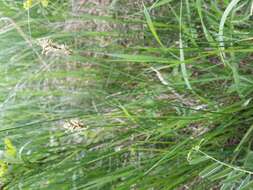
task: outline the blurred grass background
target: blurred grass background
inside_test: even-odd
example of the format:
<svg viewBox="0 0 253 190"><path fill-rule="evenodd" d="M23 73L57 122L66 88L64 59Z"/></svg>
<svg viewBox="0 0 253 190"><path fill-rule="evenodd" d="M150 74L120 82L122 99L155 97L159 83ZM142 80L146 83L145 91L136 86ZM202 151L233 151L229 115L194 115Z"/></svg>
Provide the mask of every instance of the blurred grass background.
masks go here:
<svg viewBox="0 0 253 190"><path fill-rule="evenodd" d="M47 189L51 190L102 189L130 190L191 189L197 190L218 189L253 189L252 138L252 83L252 1L187 0L128 1L124 0L80 1L57 0L49 2L46 8L37 0L30 9L25 10L22 1L11 1L1 0L0 5L0 86L0 138L0 180L3 189Z"/></svg>

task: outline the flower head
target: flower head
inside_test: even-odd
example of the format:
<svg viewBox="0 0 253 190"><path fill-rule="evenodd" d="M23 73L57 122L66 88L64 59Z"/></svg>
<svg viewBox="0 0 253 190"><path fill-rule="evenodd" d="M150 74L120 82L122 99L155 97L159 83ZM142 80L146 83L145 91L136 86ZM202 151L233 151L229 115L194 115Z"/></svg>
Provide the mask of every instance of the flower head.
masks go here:
<svg viewBox="0 0 253 190"><path fill-rule="evenodd" d="M29 10L33 5L33 0L25 0L23 4L24 9ZM38 0L42 5L43 7L47 7L49 2L49 0Z"/></svg>
<svg viewBox="0 0 253 190"><path fill-rule="evenodd" d="M6 138L5 137L4 142L5 146L6 156L11 157L16 157L17 152L15 147L12 143L10 139Z"/></svg>
<svg viewBox="0 0 253 190"><path fill-rule="evenodd" d="M32 6L33 1L31 0L28 0L24 1L23 5L24 9L28 10L28 8L29 10Z"/></svg>

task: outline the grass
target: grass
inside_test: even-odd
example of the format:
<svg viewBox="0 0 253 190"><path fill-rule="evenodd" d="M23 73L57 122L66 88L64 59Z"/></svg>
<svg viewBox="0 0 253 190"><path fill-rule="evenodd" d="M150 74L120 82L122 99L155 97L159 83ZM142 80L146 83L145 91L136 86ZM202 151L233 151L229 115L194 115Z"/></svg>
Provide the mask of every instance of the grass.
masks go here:
<svg viewBox="0 0 253 190"><path fill-rule="evenodd" d="M197 190L214 189L231 189L244 190L253 188L252 141L252 52L251 9L252 1L218 1L188 0L184 1L166 0L144 2L119 0L109 1L106 6L95 5L93 0L80 6L83 11L78 11L74 2L63 0L50 1L47 8L38 3L28 10L24 9L21 1L0 1L0 74L1 78L0 99L1 112L0 117L0 180L3 189L74 189L104 189L130 190L191 189ZM43 48L38 41L42 39L50 39L52 43L47 43Z"/></svg>

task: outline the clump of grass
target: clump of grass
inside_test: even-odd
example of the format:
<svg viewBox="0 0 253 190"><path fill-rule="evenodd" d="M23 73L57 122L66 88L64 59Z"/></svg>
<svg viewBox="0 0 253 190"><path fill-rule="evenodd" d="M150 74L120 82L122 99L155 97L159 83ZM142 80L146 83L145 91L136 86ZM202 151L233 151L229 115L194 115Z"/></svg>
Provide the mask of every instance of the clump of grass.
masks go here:
<svg viewBox="0 0 253 190"><path fill-rule="evenodd" d="M1 139L8 139L0 143L0 180L3 189L141 189L252 189L252 148L251 144L252 128L252 97L251 34L251 1L216 1L208 2L200 0L194 1L178 1L164 0L153 2L134 1L134 6L128 1L107 1L103 6L99 4L71 4L68 0L49 1L48 6L38 3L25 10L22 3L4 2L0 3L0 37L1 41L0 62L1 87L0 92L1 122L0 133ZM94 12L85 13L84 8L90 7Z"/></svg>

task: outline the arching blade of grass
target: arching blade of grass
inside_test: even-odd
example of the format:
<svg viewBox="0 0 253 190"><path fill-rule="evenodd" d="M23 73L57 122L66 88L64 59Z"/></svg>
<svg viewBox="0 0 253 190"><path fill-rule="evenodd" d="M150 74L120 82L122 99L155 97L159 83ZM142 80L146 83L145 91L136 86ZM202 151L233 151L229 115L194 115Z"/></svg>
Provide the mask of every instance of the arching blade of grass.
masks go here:
<svg viewBox="0 0 253 190"><path fill-rule="evenodd" d="M222 59L224 64L227 64L224 61L225 57L224 48L225 50L224 37L224 31L225 23L227 19L227 18L233 9L239 2L241 0L232 0L229 4L225 11L224 12L221 18L219 26L219 31L218 35L220 49L220 53L221 59Z"/></svg>
<svg viewBox="0 0 253 190"><path fill-rule="evenodd" d="M165 47L161 41L158 35L155 27L153 23L149 13L146 7L145 6L146 5L143 5L144 7L144 14L149 28L156 40L163 49Z"/></svg>
<svg viewBox="0 0 253 190"><path fill-rule="evenodd" d="M192 90L192 88L189 81L186 67L184 60L185 62L184 54L184 50L182 36L182 13L183 5L182 0L181 0L180 9L179 28L180 26L179 37L179 41L180 55L181 69L184 80L188 89Z"/></svg>
<svg viewBox="0 0 253 190"><path fill-rule="evenodd" d="M207 40L210 44L211 46L215 44L212 43L216 42L214 40L208 31L204 22L204 20L202 12L202 5L201 7L202 3L201 5L202 0L196 0L196 5L199 17L200 17L201 25L205 36Z"/></svg>
<svg viewBox="0 0 253 190"><path fill-rule="evenodd" d="M239 2L241 0L232 0L229 4L225 11L224 12L221 18L219 26L219 34L218 32L219 45L220 57L224 65L229 66L229 68L231 68L234 80L236 87L237 91L241 96L240 85L241 87L240 81L240 77L238 71L237 64L235 63L229 63L229 62L226 58L224 50L225 50L224 35L224 31L225 23L227 20L227 18L232 11Z"/></svg>

